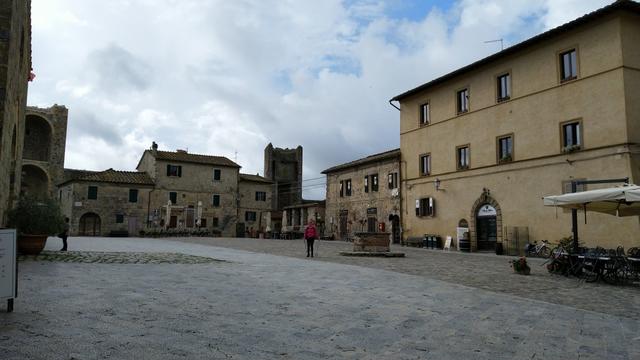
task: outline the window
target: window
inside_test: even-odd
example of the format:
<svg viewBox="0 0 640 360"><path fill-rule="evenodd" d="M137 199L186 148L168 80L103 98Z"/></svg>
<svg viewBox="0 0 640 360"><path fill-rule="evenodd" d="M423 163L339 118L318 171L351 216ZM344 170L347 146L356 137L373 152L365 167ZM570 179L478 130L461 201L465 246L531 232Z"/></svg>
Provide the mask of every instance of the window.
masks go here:
<svg viewBox="0 0 640 360"><path fill-rule="evenodd" d="M221 206L220 205L220 195L218 194L214 194L212 198L212 206L217 207Z"/></svg>
<svg viewBox="0 0 640 360"><path fill-rule="evenodd" d="M420 156L420 175L423 176L428 176L431 172L431 165L430 154L425 154Z"/></svg>
<svg viewBox="0 0 640 360"><path fill-rule="evenodd" d="M177 192L169 192L169 199L174 206L177 202Z"/></svg>
<svg viewBox="0 0 640 360"><path fill-rule="evenodd" d="M212 218L212 227L218 227L219 225L219 219L217 217L213 217L215 218Z"/></svg>
<svg viewBox="0 0 640 360"><path fill-rule="evenodd" d="M580 149L581 145L581 125L579 121L573 121L566 123L562 124L562 140L563 152L571 152Z"/></svg>
<svg viewBox="0 0 640 360"><path fill-rule="evenodd" d="M216 181L220 181L221 179L221 170L219 169L214 169L213 176L213 180Z"/></svg>
<svg viewBox="0 0 640 360"><path fill-rule="evenodd" d="M177 177L181 177L182 172L181 171L181 166L172 165L168 164L167 167L167 176Z"/></svg>
<svg viewBox="0 0 640 360"><path fill-rule="evenodd" d="M420 125L428 125L430 122L430 120L429 103L425 103L421 105L420 106Z"/></svg>
<svg viewBox="0 0 640 360"><path fill-rule="evenodd" d="M577 78L577 56L576 49L571 49L571 50L564 52L560 54L560 71L561 81L565 81L572 80Z"/></svg>
<svg viewBox="0 0 640 360"><path fill-rule="evenodd" d="M344 197L344 181L340 181L340 197Z"/></svg>
<svg viewBox="0 0 640 360"><path fill-rule="evenodd" d="M430 197L425 198L416 199L416 216L420 217L424 217L428 216L432 217L435 216L435 200Z"/></svg>
<svg viewBox="0 0 640 360"><path fill-rule="evenodd" d="M466 88L457 92L457 113L460 114L465 113L469 111L469 90Z"/></svg>
<svg viewBox="0 0 640 360"><path fill-rule="evenodd" d="M122 214L116 214L116 223L124 223L124 215Z"/></svg>
<svg viewBox="0 0 640 360"><path fill-rule="evenodd" d="M388 173L388 188L391 189L397 189L398 187L398 172Z"/></svg>
<svg viewBox="0 0 640 360"><path fill-rule="evenodd" d="M371 188L372 192L377 192L378 190L378 174L374 174L370 176L371 180Z"/></svg>
<svg viewBox="0 0 640 360"><path fill-rule="evenodd" d="M369 178L368 176L364 176L364 192L367 193L369 192L369 181L368 183Z"/></svg>
<svg viewBox="0 0 640 360"><path fill-rule="evenodd" d="M95 200L97 199L98 191L98 187L96 186L89 186L88 188L88 192L87 199Z"/></svg>
<svg viewBox="0 0 640 360"><path fill-rule="evenodd" d="M465 145L456 148L457 168L459 170L464 170L469 168L470 158L470 152L469 145Z"/></svg>
<svg viewBox="0 0 640 360"><path fill-rule="evenodd" d="M255 200L258 201L266 201L266 192L257 191L255 194Z"/></svg>
<svg viewBox="0 0 640 360"><path fill-rule="evenodd" d="M137 203L138 201L138 189L129 189L129 202L132 203Z"/></svg>
<svg viewBox="0 0 640 360"><path fill-rule="evenodd" d="M351 179L349 179L345 181L346 192L346 196L351 196L352 194L352 184Z"/></svg>
<svg viewBox="0 0 640 360"><path fill-rule="evenodd" d="M568 193L572 193L572 180L564 180L566 181L562 181L562 193L564 194ZM576 192L582 192L587 190L587 188L586 184L576 184ZM577 179L573 179L576 181L583 181L588 180L585 178L581 178Z"/></svg>
<svg viewBox="0 0 640 360"><path fill-rule="evenodd" d="M245 221L250 222L255 222L256 220L256 212L252 211L249 211L245 212Z"/></svg>
<svg viewBox="0 0 640 360"><path fill-rule="evenodd" d="M507 136L499 137L497 141L498 143L498 163L509 162L513 160L513 139L512 135Z"/></svg>
<svg viewBox="0 0 640 360"><path fill-rule="evenodd" d="M507 73L497 77L497 98L498 102L504 101L510 99L511 95L510 73Z"/></svg>

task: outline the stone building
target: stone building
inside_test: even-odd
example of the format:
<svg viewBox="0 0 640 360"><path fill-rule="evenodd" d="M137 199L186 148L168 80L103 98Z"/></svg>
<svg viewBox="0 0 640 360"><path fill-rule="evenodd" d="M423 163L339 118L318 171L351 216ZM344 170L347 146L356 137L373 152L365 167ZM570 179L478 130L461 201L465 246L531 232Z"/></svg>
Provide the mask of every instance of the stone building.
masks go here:
<svg viewBox="0 0 640 360"><path fill-rule="evenodd" d="M542 196L564 193L570 181L578 179L629 178L631 182L640 183L640 4L630 1L617 1L611 5L544 33L394 97L391 101L400 104L400 137L402 160L402 216L404 236L420 236L426 233L456 236L457 227L468 227L472 250L493 250L498 242L509 248L515 239L510 234L516 228L532 240L547 239L554 242L571 234L571 216L568 212L543 206ZM580 223L580 238L586 246L625 247L640 246L640 223L638 217L620 218L595 213L589 214L587 224ZM327 193L336 193L335 187Z"/></svg>
<svg viewBox="0 0 640 360"><path fill-rule="evenodd" d="M19 194L21 185L22 153L25 126L24 124L27 95L31 66L31 0L1 0L0 5L0 228L6 224L6 211L12 207Z"/></svg>
<svg viewBox="0 0 640 360"><path fill-rule="evenodd" d="M195 154L191 154L184 150L179 150L175 152L159 151L155 142L152 149L144 152L137 166L138 171L148 173L156 185L150 195L150 207L155 215L154 223L162 227L177 228L185 228L202 227L211 228L225 236L232 236L236 234L236 225L238 221L238 201L239 165L225 157Z"/></svg>
<svg viewBox="0 0 640 360"><path fill-rule="evenodd" d="M301 237L305 227L312 219L315 223L320 237L331 237L331 234L327 235L325 233L326 226L325 219L325 201L311 200L302 200L302 204L288 206L283 209L283 223L282 230L283 234L297 234Z"/></svg>
<svg viewBox="0 0 640 360"><path fill-rule="evenodd" d="M68 110L63 106L55 105L47 110L34 107L27 107L26 114L23 151L22 158L22 169L21 194L39 197L45 196L54 197L57 187L64 179L64 161L66 138Z"/></svg>
<svg viewBox="0 0 640 360"><path fill-rule="evenodd" d="M258 233L263 233L270 229L271 214L272 194L274 185L272 181L259 175L239 174L239 207L238 211L239 217L238 221L240 225L237 236L244 236L247 232L255 237Z"/></svg>
<svg viewBox="0 0 640 360"><path fill-rule="evenodd" d="M326 186L326 235L339 239L350 239L354 232L366 231L370 232L387 231L392 233L394 243L400 243L401 198L399 190L400 178L400 149L394 149L326 169L322 173L327 175Z"/></svg>
<svg viewBox="0 0 640 360"><path fill-rule="evenodd" d="M133 172L117 171L110 169L101 172L66 169L65 174L65 179L59 186L58 196L63 213L70 218L70 234L84 236L101 236L131 234L135 236L143 229L151 213L150 202L150 195L154 188L154 182L146 172Z"/></svg>

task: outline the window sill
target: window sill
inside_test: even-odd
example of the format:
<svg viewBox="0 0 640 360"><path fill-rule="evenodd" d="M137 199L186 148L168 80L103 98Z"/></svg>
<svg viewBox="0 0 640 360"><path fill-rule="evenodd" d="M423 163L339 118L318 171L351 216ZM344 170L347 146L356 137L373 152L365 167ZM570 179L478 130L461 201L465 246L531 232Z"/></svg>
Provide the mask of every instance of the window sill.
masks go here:
<svg viewBox="0 0 640 360"><path fill-rule="evenodd" d="M561 151L562 154L568 154L577 152L583 149L582 148L580 145L574 145L572 146L567 146L562 148Z"/></svg>
<svg viewBox="0 0 640 360"><path fill-rule="evenodd" d="M576 76L572 77L570 77L562 79L560 81L561 84L570 82L578 79L578 77Z"/></svg>
<svg viewBox="0 0 640 360"><path fill-rule="evenodd" d="M460 116L465 114L469 112L469 110L465 110L463 111L458 111L456 115Z"/></svg>
<svg viewBox="0 0 640 360"><path fill-rule="evenodd" d="M458 166L457 171L464 171L469 170L469 166L465 166L467 167L459 167Z"/></svg>
<svg viewBox="0 0 640 360"><path fill-rule="evenodd" d="M508 97L503 97L505 98L499 98L497 99L497 103L501 103L509 101L512 98Z"/></svg>
<svg viewBox="0 0 640 360"><path fill-rule="evenodd" d="M426 127L430 125L432 123L428 122L426 123L421 123L420 122L419 127Z"/></svg>

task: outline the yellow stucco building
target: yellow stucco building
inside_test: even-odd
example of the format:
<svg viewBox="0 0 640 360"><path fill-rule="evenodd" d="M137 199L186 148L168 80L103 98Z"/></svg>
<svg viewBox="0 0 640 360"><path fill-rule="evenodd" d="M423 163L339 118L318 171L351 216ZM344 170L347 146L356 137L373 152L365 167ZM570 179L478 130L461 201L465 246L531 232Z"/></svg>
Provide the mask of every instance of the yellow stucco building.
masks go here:
<svg viewBox="0 0 640 360"><path fill-rule="evenodd" d="M640 4L630 1L620 1L544 33L394 97L391 104L399 104L402 174L403 238L420 236L425 233L456 237L457 227L468 227L472 250L493 250L498 242L507 246L515 227L531 241L546 239L554 242L571 234L571 212L543 206L542 197L566 192L571 180L588 179L628 178L631 183L640 183ZM624 247L640 246L640 220L637 216L625 218L589 213L586 225L580 213L580 240L585 246ZM588 185L592 189L609 185Z"/></svg>

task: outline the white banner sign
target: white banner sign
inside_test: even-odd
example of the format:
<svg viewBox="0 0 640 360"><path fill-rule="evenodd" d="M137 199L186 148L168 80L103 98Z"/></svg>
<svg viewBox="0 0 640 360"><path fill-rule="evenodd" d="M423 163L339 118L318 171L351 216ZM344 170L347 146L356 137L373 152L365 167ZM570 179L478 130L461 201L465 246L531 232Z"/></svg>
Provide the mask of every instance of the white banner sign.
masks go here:
<svg viewBox="0 0 640 360"><path fill-rule="evenodd" d="M16 231L4 229L5 230L0 230L0 300L11 299L15 298L16 294L15 292L16 288Z"/></svg>

